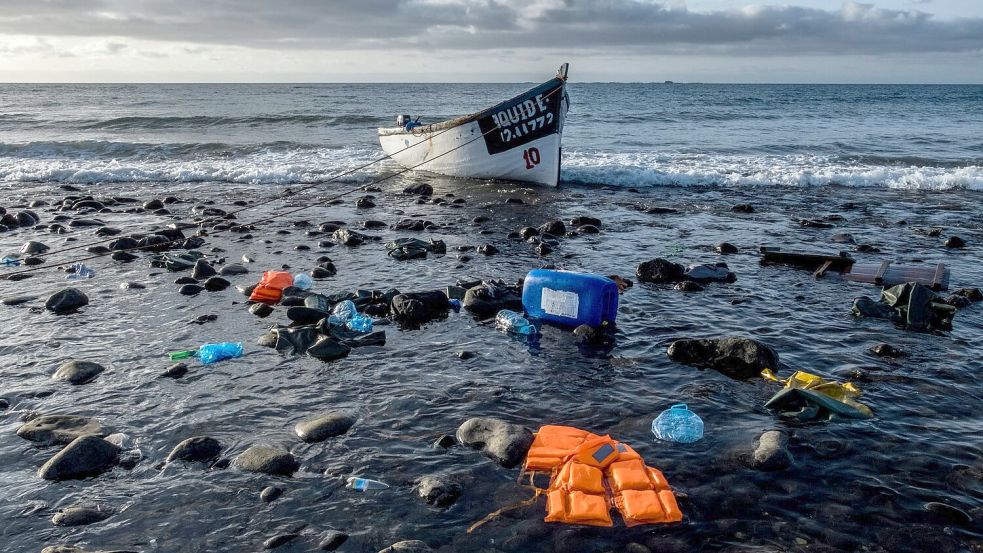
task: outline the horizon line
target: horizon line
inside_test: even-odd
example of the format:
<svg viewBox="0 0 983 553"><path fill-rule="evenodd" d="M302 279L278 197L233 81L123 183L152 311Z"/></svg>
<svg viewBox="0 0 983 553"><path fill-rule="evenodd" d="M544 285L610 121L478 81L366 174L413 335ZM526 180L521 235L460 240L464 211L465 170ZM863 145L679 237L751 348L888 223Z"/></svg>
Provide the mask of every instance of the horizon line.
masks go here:
<svg viewBox="0 0 983 553"><path fill-rule="evenodd" d="M474 85L507 84L534 84L541 81L4 81L0 80L0 86L7 85L387 85L448 84L457 85L461 84ZM804 86L983 86L983 82L977 83L942 82L808 82L764 81L753 82L747 81L675 81L671 80L655 81L628 81L610 80L608 81L574 81L567 84L641 84L664 85L781 85Z"/></svg>

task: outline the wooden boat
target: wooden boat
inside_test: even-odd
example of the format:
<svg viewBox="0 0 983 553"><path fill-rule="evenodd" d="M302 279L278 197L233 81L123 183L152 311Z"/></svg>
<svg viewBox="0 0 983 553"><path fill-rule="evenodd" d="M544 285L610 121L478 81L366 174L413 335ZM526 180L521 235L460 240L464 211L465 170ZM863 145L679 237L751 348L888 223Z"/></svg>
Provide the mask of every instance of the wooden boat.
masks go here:
<svg viewBox="0 0 983 553"><path fill-rule="evenodd" d="M568 64L563 64L554 78L520 95L477 113L438 123L420 124L403 115L397 116L397 126L378 130L382 150L403 167L458 177L511 180L556 186L559 180L563 123L569 106L566 90Z"/></svg>

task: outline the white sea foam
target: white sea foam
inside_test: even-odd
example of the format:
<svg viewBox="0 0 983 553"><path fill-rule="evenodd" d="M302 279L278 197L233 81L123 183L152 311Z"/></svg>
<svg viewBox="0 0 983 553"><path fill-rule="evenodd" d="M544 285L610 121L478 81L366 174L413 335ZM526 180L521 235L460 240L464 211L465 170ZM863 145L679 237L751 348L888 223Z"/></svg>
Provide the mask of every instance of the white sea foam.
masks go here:
<svg viewBox="0 0 983 553"><path fill-rule="evenodd" d="M816 186L833 184L842 186L940 190L957 189L983 190L983 165L952 166L952 164L936 165L854 163L831 156L808 156L804 155L770 156L686 154L613 153L578 151L564 151L562 181L632 187L709 185L716 186Z"/></svg>
<svg viewBox="0 0 983 553"><path fill-rule="evenodd" d="M67 156L60 152L55 155L37 155L36 149L29 155L0 156L0 182L49 182L79 184L94 184L104 182L222 182L246 184L287 184L324 182L343 172L381 157L381 152L369 148L322 149L318 148L292 151L258 151L243 155L216 154L185 156L129 156L119 159L107 158L100 156ZM376 175L381 166L377 165L364 172L353 174L351 178ZM381 164L385 169L391 165Z"/></svg>
<svg viewBox="0 0 983 553"><path fill-rule="evenodd" d="M81 184L108 182L223 182L243 184L307 184L327 181L340 173L382 157L375 145L339 148L296 146L286 143L265 145L229 146L221 144L134 144L91 141L72 143L34 143L23 145L0 145L0 182L47 182ZM712 186L816 186L832 184L845 186L940 190L957 189L983 190L983 165L893 161L856 162L833 156L795 155L738 155L655 153L618 153L572 149L564 152L562 178L564 182L634 187L707 185ZM397 166L388 160L353 176L370 178Z"/></svg>

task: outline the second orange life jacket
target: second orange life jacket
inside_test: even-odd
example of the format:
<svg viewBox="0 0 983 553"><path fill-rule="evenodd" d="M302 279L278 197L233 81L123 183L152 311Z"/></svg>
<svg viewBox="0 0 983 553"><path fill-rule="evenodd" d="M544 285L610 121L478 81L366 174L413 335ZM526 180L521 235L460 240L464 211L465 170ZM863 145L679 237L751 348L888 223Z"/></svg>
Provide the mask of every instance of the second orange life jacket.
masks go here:
<svg viewBox="0 0 983 553"><path fill-rule="evenodd" d="M261 280L254 289L249 298L251 301L274 304L280 301L282 297L283 290L293 284L293 277L289 272L281 271L268 271L263 273Z"/></svg>

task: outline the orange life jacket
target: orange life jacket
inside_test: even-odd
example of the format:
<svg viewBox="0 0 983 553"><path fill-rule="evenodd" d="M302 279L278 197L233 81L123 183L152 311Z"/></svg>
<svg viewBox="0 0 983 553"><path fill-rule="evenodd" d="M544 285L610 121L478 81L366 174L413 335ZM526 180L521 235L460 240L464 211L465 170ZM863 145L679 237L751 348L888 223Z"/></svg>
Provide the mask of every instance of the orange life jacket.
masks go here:
<svg viewBox="0 0 983 553"><path fill-rule="evenodd" d="M279 271L268 271L263 273L261 280L254 289L249 298L252 301L275 304L281 300L283 290L293 284L293 277L289 272Z"/></svg>
<svg viewBox="0 0 983 553"><path fill-rule="evenodd" d="M663 474L657 469L646 466L641 457L630 447L614 440L609 436L600 436L572 427L548 425L540 428L526 458L524 469L528 471L551 470L552 478L547 493L547 515L544 521L601 526L613 526L610 510L613 506L621 513L627 526L646 524L677 522L683 519L674 496Z"/></svg>

